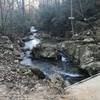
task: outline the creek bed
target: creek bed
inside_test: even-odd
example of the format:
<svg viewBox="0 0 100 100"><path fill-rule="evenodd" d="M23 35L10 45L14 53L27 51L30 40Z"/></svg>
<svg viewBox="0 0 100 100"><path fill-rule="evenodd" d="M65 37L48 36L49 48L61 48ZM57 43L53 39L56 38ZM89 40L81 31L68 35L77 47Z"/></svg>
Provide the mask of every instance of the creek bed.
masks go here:
<svg viewBox="0 0 100 100"><path fill-rule="evenodd" d="M82 80L88 77L86 73L83 73L85 72L81 70L77 67L72 64L71 65L69 68L69 63L71 62L67 62L70 61L70 59L68 58L66 58L66 57L63 53L61 56L61 60L47 59L42 58L40 59L33 58L33 56L31 54L32 49L38 45L41 41L39 38L38 39L36 35L38 34L34 34L29 36L28 36L24 38L24 40L25 46L21 48L23 48L23 49L21 57L22 55L22 61L20 62L21 64L30 66L32 68L36 68L40 70L48 77L51 75L56 73L62 76L65 80L69 80L70 84L71 82L72 84ZM65 60L67 59L67 61Z"/></svg>

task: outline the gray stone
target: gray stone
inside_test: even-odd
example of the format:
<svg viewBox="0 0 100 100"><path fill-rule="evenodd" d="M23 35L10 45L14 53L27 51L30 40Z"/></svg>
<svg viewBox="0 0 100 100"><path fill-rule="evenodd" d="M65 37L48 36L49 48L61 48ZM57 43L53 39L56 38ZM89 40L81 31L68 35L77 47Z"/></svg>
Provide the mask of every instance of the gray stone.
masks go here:
<svg viewBox="0 0 100 100"><path fill-rule="evenodd" d="M51 80L51 81L54 86L60 88L58 87L63 87L64 85L64 80L61 75L57 74L52 74L54 75L50 75L49 77Z"/></svg>
<svg viewBox="0 0 100 100"><path fill-rule="evenodd" d="M32 52L35 57L39 57L50 58L57 58L57 44L43 43L41 43L39 47L35 48L33 48Z"/></svg>

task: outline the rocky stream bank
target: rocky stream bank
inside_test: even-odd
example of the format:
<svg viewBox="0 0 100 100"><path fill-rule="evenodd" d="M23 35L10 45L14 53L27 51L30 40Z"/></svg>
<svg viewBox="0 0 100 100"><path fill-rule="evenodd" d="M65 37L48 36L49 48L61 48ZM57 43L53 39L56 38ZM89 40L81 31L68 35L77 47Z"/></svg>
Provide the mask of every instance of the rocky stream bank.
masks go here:
<svg viewBox="0 0 100 100"><path fill-rule="evenodd" d="M63 54L60 53L64 52L63 56L64 55L71 60L74 65L75 66L80 69L84 70L88 72L90 76L100 72L100 41L96 39L96 37L94 36L92 31L90 30L86 31L83 32L83 33L76 36L72 36L74 37L70 40L65 40L61 41L54 39L53 41L51 38L45 39L43 38L39 44L35 47L32 50L32 54L34 57L40 59L38 58L52 59L56 61L57 60L61 59L61 55Z"/></svg>
<svg viewBox="0 0 100 100"><path fill-rule="evenodd" d="M0 99L3 100L67 100L67 98L65 95L65 88L70 85L70 82L66 80L65 82L64 78L58 73L53 73L49 78L45 76L45 75L41 70L36 68L32 68L28 65L24 65L20 64L20 62L23 58L21 56L22 49L23 45L25 45L21 38L20 37L14 38L15 40L7 36L0 35L0 40ZM38 39L42 42L40 42L35 46L34 47L30 53L31 53L33 61L34 61L34 57L36 59L45 59L49 60L53 59L53 63L60 60L62 61L67 60L63 58L65 57L69 57L72 62L72 63L76 66L74 67L79 69L84 70L91 76L95 74L100 72L100 55L99 57L100 49L100 44L99 40L95 39L92 33L93 32L89 30L84 32L84 36L83 34L76 35L70 40L61 40L56 38L54 39L49 38L51 37L45 36L47 37L42 36ZM29 48L24 48L24 52L29 51L30 51ZM62 56L61 55L63 51L65 56ZM37 66L39 66L38 63Z"/></svg>
<svg viewBox="0 0 100 100"><path fill-rule="evenodd" d="M34 72L36 71L31 72L33 71L28 67L30 66L21 65L20 62L21 57L20 56L21 50L19 44L19 40L15 41L17 42L12 42L8 36L0 36L0 100L38 100L45 100L52 99L57 100L64 97L59 96L62 95L64 92L64 90L62 86L64 84L64 80L58 75L58 77L60 80L59 79L57 83L56 81L58 80L54 77L52 81L51 81L47 79L42 79L39 77L38 76L39 74L43 75L40 73L36 75ZM58 97L55 95L59 95ZM56 83L56 85L54 84Z"/></svg>

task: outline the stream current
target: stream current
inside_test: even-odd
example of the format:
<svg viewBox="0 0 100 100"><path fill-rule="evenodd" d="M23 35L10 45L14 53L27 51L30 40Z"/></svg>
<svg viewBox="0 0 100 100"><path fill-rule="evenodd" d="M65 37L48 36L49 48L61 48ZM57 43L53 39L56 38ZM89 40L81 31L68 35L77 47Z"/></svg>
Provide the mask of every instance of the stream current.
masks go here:
<svg viewBox="0 0 100 100"><path fill-rule="evenodd" d="M72 83L78 82L79 81L85 78L86 78L84 74L79 71L75 66L74 68L71 62L70 63L70 58L68 58L61 50L59 53L61 57L60 61L56 61L45 59L45 60L41 58L42 59L37 59L32 57L31 53L32 49L38 45L40 42L41 44L41 40L37 38L37 33L34 33L34 34L24 38L24 42L25 44L23 48L22 46L23 51L21 55L22 57L22 61L20 63L24 65L27 65L33 68L36 68L42 71L45 75L49 77L52 74L57 73L61 75L66 81L66 79L68 80Z"/></svg>

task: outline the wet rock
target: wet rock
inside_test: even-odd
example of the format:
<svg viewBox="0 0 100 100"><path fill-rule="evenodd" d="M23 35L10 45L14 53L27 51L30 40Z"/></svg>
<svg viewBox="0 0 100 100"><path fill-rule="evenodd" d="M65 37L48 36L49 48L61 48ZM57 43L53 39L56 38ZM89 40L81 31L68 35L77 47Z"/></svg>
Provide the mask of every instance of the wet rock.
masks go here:
<svg viewBox="0 0 100 100"><path fill-rule="evenodd" d="M76 44L75 41L65 41L59 44L60 45L60 49L66 51L64 52L71 56L75 56L75 52L76 52L79 44Z"/></svg>
<svg viewBox="0 0 100 100"><path fill-rule="evenodd" d="M50 78L52 83L55 87L60 88L64 86L64 80L61 75L57 74L52 74L54 75L50 75L49 78Z"/></svg>
<svg viewBox="0 0 100 100"><path fill-rule="evenodd" d="M45 52L40 51L40 56L44 57L45 58L57 58L57 53L56 49L51 48L47 47L49 48L45 48L45 50L42 50Z"/></svg>
<svg viewBox="0 0 100 100"><path fill-rule="evenodd" d="M94 61L96 62L92 62L88 64L84 65L81 66L81 67L86 69L90 75L96 74L100 72L100 62Z"/></svg>
<svg viewBox="0 0 100 100"><path fill-rule="evenodd" d="M52 58L57 59L58 55L59 55L58 51L60 50L63 51L64 49L65 53L66 53L72 57L73 59L73 54L74 56L77 48L78 48L79 44L76 44L75 41L64 41L59 43L55 42L57 43L51 43L53 42L49 43L51 42L40 43L40 45L35 48L33 48L32 53L35 58L41 58L39 57L48 58Z"/></svg>
<svg viewBox="0 0 100 100"><path fill-rule="evenodd" d="M46 77L42 71L37 68L30 68L31 72L35 75L38 76L39 79L44 79Z"/></svg>
<svg viewBox="0 0 100 100"><path fill-rule="evenodd" d="M47 41L46 39L46 41L42 41L36 48L33 48L32 53L35 58L52 58L57 59L58 57L59 50L62 51L64 51L66 55L67 54L68 54L71 60L76 64L78 64L81 69L86 69L87 71L87 67L84 66L87 65L92 62L99 61L100 61L100 55L99 57L100 53L99 55L100 51L100 44L97 42L96 41L94 37L94 34L92 30L88 30L86 31L85 31L77 35L77 38L78 36L79 40L73 40L58 42Z"/></svg>
<svg viewBox="0 0 100 100"><path fill-rule="evenodd" d="M87 42L93 42L95 40L92 38L86 38L82 41Z"/></svg>
<svg viewBox="0 0 100 100"><path fill-rule="evenodd" d="M93 73L97 73L100 72L99 65L100 58L99 57L100 54L98 53L100 52L99 45L95 44L87 44L89 45L81 46L82 47L80 51L80 58L79 56L80 60L80 66L81 68L87 70L90 74L91 72L91 70L93 75Z"/></svg>
<svg viewBox="0 0 100 100"><path fill-rule="evenodd" d="M100 60L100 45L99 44L91 43L90 40L96 41L92 38L88 41L84 41L86 42L86 44L80 43L82 42L70 41L69 42L67 41L63 42L61 46L68 54L74 58L73 61L74 61L79 64L80 64L80 68L87 70L90 74L91 70L93 75L93 70L95 74L95 72L100 72L100 69L97 68L99 67L92 67L96 60L96 62L99 62ZM91 63L92 63L93 63L92 65ZM93 69L95 68L95 70ZM90 67L91 66L91 69Z"/></svg>
<svg viewBox="0 0 100 100"><path fill-rule="evenodd" d="M81 64L86 64L90 63L94 61L94 57L92 55L93 52L91 50L88 46L82 46L84 47L80 48L80 64L83 65ZM83 67L82 66L82 68L83 68Z"/></svg>
<svg viewBox="0 0 100 100"><path fill-rule="evenodd" d="M33 48L32 52L34 56L35 54L35 57L39 57L50 58L57 58L57 45L55 44L45 43L41 43L39 47L35 48Z"/></svg>
<svg viewBox="0 0 100 100"><path fill-rule="evenodd" d="M0 43L4 44L5 43L11 43L11 42L8 36L1 36L0 39Z"/></svg>

